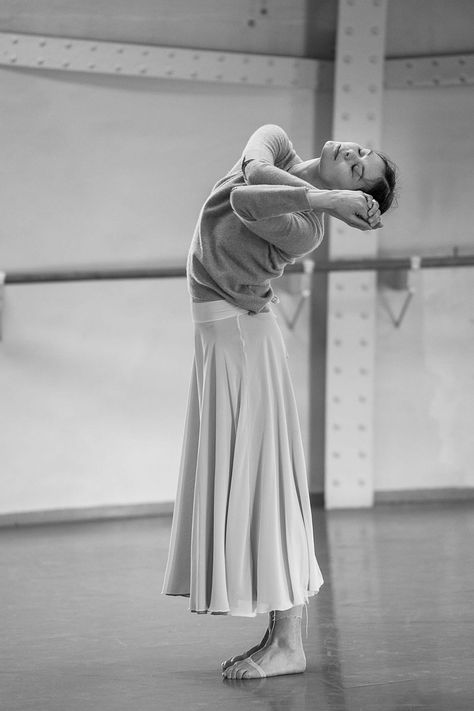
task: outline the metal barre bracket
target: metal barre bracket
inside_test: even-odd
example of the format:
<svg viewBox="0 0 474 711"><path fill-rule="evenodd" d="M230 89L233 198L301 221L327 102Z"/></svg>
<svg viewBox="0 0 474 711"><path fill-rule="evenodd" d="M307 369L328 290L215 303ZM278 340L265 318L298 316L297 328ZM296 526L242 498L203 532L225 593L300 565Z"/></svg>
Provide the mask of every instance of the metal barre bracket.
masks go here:
<svg viewBox="0 0 474 711"><path fill-rule="evenodd" d="M386 297L382 295L382 301L387 312L395 328L399 328L400 327L407 312L410 304L416 292L415 288L409 284L409 278L412 273L421 269L421 256L410 256L410 267L406 270L407 278L406 296L399 312L398 315L395 315Z"/></svg>

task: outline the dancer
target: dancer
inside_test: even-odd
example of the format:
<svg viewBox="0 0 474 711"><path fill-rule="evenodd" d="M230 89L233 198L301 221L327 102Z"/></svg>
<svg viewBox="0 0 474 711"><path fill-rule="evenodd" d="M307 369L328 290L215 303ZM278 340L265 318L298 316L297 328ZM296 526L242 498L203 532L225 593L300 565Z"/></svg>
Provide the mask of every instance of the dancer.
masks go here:
<svg viewBox="0 0 474 711"><path fill-rule="evenodd" d="M282 274L285 266L315 249L322 241L324 212L364 231L380 227L380 216L392 203L395 181L393 164L383 155L349 142L326 142L319 157L302 162L282 127L265 124L251 136L239 161L213 188L200 213L188 257L187 272L195 334L195 351L179 478L163 594L189 597L191 612L251 616L266 612L270 619L262 641L250 649L221 663L224 678L240 679L304 672L306 663L301 634L302 609L324 582L315 556L310 503L301 434L283 339L272 306L277 300L270 282Z"/></svg>

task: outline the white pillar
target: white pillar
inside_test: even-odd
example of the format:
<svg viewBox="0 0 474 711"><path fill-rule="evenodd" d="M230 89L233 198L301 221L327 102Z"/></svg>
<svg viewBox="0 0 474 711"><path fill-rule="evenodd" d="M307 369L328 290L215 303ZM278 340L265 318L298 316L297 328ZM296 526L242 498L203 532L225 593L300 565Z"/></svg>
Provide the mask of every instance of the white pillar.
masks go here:
<svg viewBox="0 0 474 711"><path fill-rule="evenodd" d="M329 280L328 303L326 414L325 497L326 508L368 507L373 504L373 397L374 371L376 276L373 272L332 273ZM385 31L387 0L339 0L335 75L333 135L335 139L353 141L370 148L380 147ZM377 253L377 232L361 232L333 218L330 222L329 258L372 257Z"/></svg>

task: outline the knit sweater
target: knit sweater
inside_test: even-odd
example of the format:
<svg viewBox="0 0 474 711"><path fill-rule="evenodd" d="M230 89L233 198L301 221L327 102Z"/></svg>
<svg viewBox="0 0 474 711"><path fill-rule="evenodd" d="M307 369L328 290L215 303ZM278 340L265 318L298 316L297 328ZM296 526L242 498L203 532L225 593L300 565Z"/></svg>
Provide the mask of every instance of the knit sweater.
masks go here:
<svg viewBox="0 0 474 711"><path fill-rule="evenodd" d="M250 138L240 159L226 175L216 183L201 210L188 255L187 266L188 288L193 301L211 301L223 299L252 313L268 310L267 303L275 298L270 281L282 275L285 267L316 248L321 242L323 235L322 215L312 210L309 204L307 193L311 186L288 175L288 182L298 183L291 185L282 184L282 175L276 168L288 171L295 165L301 162L285 132L279 126L265 125L258 129Z"/></svg>

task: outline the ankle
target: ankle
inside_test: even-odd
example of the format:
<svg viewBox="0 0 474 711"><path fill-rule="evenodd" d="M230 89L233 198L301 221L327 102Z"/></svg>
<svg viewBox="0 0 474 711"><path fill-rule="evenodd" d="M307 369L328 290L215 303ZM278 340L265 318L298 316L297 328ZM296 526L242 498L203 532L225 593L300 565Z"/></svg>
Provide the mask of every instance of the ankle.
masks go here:
<svg viewBox="0 0 474 711"><path fill-rule="evenodd" d="M296 624L296 625L285 626L281 625L275 626L271 635L271 643L275 648L284 649L288 651L297 651L303 648L302 638L300 625Z"/></svg>

